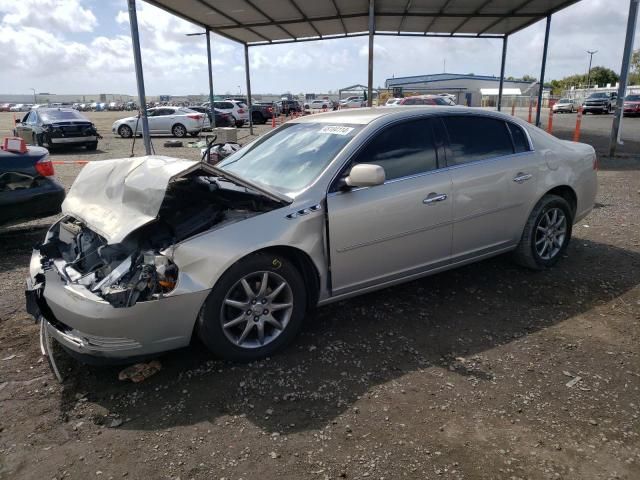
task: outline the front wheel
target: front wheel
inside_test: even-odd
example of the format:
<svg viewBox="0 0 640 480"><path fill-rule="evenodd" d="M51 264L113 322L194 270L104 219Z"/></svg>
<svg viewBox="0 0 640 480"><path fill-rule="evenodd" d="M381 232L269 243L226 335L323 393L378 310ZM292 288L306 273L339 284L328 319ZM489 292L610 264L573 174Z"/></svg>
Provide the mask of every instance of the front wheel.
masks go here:
<svg viewBox="0 0 640 480"><path fill-rule="evenodd" d="M202 307L197 324L197 332L200 339L216 355L225 359L239 361L253 361L271 355L291 342L301 327L306 309L306 292L301 274L288 259L276 254L259 253L248 257L236 263L221 277Z"/></svg>
<svg viewBox="0 0 640 480"><path fill-rule="evenodd" d="M552 266L557 262L568 246L571 236L573 220L572 208L564 198L554 195L545 195L536 205L530 215L523 232L520 242L515 251L515 261L521 265L536 270L541 270Z"/></svg>

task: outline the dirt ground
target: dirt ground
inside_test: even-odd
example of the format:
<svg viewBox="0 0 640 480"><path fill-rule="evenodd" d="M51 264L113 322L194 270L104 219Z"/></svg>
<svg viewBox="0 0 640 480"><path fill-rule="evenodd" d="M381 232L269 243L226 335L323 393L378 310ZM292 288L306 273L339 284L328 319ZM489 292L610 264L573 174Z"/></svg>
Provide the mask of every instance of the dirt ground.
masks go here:
<svg viewBox="0 0 640 480"><path fill-rule="evenodd" d="M138 385L117 380L119 368L86 367L58 354L66 381L59 385L39 353L37 327L24 310L23 288L31 247L42 239L51 218L0 230L0 476L4 479L319 479L639 479L640 469L640 151L627 142L623 158L602 158L596 209L576 227L566 257L553 269L538 273L521 269L503 256L316 310L296 342L278 356L243 366L216 360L199 344L160 357L162 371ZM126 157L131 142L107 136L113 113L92 114L105 138L91 159ZM68 187L82 166L57 165L57 175ZM54 160L87 159L87 151L55 153ZM11 117L0 113L0 133L8 130ZM162 153L185 156L197 150L184 148Z"/></svg>

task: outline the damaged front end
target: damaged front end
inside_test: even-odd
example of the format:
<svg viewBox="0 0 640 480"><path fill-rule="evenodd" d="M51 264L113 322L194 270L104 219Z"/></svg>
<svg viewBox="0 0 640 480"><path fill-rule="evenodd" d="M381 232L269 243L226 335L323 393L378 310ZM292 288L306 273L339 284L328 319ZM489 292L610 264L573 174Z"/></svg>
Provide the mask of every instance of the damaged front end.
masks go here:
<svg viewBox="0 0 640 480"><path fill-rule="evenodd" d="M72 353L123 359L142 356L185 346L189 343L195 320L211 286L194 287L187 273L174 261L173 252L178 244L201 233L272 210L283 205L282 200L220 175L204 164L160 157L148 157L144 162L139 159L121 160L116 164L93 162L86 166L72 187L63 206L64 217L50 228L43 243L34 250L27 287L27 310L42 321L47 332Z"/></svg>

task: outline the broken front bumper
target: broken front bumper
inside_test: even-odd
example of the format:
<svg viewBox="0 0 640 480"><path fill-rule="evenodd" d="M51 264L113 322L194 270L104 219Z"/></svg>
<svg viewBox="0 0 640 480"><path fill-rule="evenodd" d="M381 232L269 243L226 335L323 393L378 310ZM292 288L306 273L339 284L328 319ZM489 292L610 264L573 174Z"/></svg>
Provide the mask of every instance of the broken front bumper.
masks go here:
<svg viewBox="0 0 640 480"><path fill-rule="evenodd" d="M27 311L42 323L47 333L76 357L95 357L107 360L122 360L142 357L186 346L190 342L197 315L210 290L164 297L159 299L141 302L126 308L116 308L81 285L66 283L53 266L44 273L40 267L40 254L35 250L31 262L31 276L27 279L26 292Z"/></svg>

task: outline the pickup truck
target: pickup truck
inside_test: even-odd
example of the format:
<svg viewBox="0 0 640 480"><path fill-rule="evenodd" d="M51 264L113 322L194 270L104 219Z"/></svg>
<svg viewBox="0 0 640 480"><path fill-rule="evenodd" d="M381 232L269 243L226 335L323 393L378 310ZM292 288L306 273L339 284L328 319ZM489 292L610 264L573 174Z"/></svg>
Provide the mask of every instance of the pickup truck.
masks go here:
<svg viewBox="0 0 640 480"><path fill-rule="evenodd" d="M617 97L617 94L613 92L610 93L606 92L593 92L585 100L583 104L583 113L610 113L614 110Z"/></svg>
<svg viewBox="0 0 640 480"><path fill-rule="evenodd" d="M264 124L274 116L274 103L270 102L259 102L251 104L251 115L253 124ZM275 115L277 115L276 111Z"/></svg>

